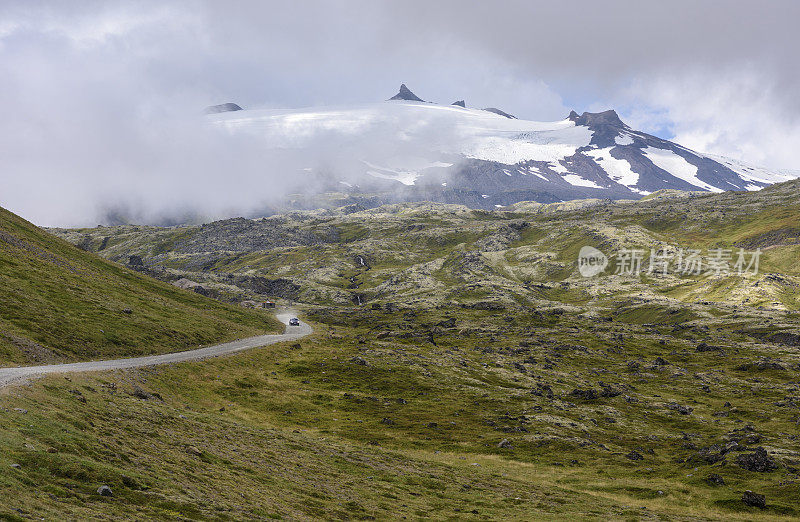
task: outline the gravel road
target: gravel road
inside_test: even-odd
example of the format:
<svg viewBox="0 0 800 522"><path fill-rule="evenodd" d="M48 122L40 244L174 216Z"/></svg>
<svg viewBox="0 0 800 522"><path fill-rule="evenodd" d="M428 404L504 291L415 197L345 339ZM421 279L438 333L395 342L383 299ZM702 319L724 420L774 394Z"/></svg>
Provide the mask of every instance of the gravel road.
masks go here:
<svg viewBox="0 0 800 522"><path fill-rule="evenodd" d="M284 334L273 334L251 337L230 342L187 351L140 357L48 365L0 368L0 387L22 382L45 374L101 371L151 366L197 360L230 354L276 343L297 340L313 332L312 328L303 322L298 326L288 326L288 320L296 315L291 311L275 314L279 320L286 325Z"/></svg>

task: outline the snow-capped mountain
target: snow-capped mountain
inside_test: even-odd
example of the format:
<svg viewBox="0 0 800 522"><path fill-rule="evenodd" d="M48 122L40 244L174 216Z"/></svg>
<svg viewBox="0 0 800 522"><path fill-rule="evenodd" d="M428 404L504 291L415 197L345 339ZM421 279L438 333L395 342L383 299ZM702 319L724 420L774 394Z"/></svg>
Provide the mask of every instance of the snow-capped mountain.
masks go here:
<svg viewBox="0 0 800 522"><path fill-rule="evenodd" d="M489 208L526 200L549 202L591 197L634 200L661 189L721 192L727 190L754 190L796 177L796 173L772 172L729 159L695 152L678 144L629 128L613 110L597 113L570 113L566 119L553 122L523 121L497 108L471 109L463 101L447 106L422 101L403 84L398 94L386 102L344 107L224 112L207 116L213 124L234 134L243 133L265 139L265 147L302 151L309 162L296 177L305 188L313 186L316 190L387 194L385 200L430 200L466 204L474 207Z"/></svg>

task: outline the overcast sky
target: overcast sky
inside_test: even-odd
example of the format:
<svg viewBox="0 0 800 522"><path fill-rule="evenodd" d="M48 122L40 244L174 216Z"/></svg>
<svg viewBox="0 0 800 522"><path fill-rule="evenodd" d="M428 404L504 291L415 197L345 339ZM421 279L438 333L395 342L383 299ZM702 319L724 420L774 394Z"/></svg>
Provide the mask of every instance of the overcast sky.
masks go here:
<svg viewBox="0 0 800 522"><path fill-rule="evenodd" d="M76 213L76 208L96 209L100 195L107 200L136 190L143 179L165 193L179 191L200 199L216 181L207 173L225 169L228 154L208 143L202 152L184 124L206 105L232 100L246 107L299 107L369 102L389 98L403 81L423 99L446 103L465 98L469 106L495 106L527 119L560 120L573 108L579 112L615 108L628 124L700 151L722 154L772 168L800 169L797 151L800 140L800 37L795 26L800 18L800 1L691 0L649 1L369 1L215 2L155 0L148 2L0 1L0 204L40 224L85 224L92 212Z"/></svg>

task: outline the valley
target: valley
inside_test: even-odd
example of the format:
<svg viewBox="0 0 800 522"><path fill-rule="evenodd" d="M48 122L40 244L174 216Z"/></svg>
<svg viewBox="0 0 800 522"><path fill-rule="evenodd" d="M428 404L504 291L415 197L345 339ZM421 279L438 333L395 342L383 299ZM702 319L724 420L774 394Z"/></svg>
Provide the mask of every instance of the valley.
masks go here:
<svg viewBox="0 0 800 522"><path fill-rule="evenodd" d="M6 477L23 511L41 505L86 517L98 510L123 516L207 518L469 518L616 518L678 520L795 518L800 444L797 439L800 320L797 299L796 235L798 182L787 182L753 193L658 193L639 202L582 201L551 205L523 203L504 211L488 212L451 205L424 203L294 213L257 220L231 219L196 227L108 227L52 231L85 249L169 282L188 278L220 302L270 298L294 306L315 331L309 337L223 358L158 367L42 379L21 390L4 390L11 423L3 435L12 451L4 458L48 486L49 498L22 488L21 474ZM758 274L612 274L582 278L575 262L583 245L592 245L610 257L627 248L651 249L657 247L762 249ZM741 501L746 490L766 497L765 509ZM111 502L93 493L102 482L115 491ZM92 429L58 428L54 411L75 428L93 422ZM81 448L102 448L102 453L79 456Z"/></svg>

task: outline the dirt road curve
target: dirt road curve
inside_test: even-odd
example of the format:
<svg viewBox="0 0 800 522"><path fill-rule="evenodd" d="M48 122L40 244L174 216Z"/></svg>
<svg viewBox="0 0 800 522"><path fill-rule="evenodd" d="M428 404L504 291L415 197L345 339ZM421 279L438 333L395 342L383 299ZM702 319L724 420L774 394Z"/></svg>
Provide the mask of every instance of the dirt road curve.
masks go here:
<svg viewBox="0 0 800 522"><path fill-rule="evenodd" d="M288 320L294 316L293 312L289 311L275 315L279 320L287 325L283 334L274 334L258 336L188 351L149 356L131 358L36 366L0 368L0 388L15 383L23 382L35 377L52 373L65 373L97 371L142 367L197 360L230 354L245 350L281 342L297 340L313 332L312 328L306 324L301 322L300 326L288 326Z"/></svg>

